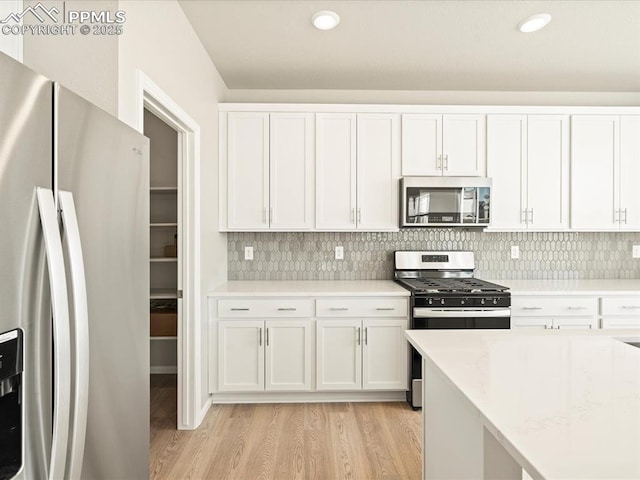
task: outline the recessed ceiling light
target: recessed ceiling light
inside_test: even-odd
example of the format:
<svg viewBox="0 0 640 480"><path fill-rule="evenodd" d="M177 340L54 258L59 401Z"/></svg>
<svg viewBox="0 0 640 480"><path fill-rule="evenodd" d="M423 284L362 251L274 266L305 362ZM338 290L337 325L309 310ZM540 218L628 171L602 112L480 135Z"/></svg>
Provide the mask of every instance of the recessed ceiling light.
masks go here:
<svg viewBox="0 0 640 480"><path fill-rule="evenodd" d="M335 12L331 11L320 11L313 15L312 20L313 25L317 28L321 30L329 30L334 28L338 25L340 21L340 17Z"/></svg>
<svg viewBox="0 0 640 480"><path fill-rule="evenodd" d="M525 19L519 23L517 28L520 32L527 33L534 32L539 30L546 26L551 20L551 15L547 14L536 14Z"/></svg>

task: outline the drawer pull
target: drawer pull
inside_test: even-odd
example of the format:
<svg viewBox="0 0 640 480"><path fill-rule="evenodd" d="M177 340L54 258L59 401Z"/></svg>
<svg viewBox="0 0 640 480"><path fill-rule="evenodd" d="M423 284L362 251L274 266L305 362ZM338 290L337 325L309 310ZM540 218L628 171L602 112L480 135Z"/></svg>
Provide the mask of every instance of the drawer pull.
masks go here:
<svg viewBox="0 0 640 480"><path fill-rule="evenodd" d="M588 308L589 307L579 306L569 306L568 309L571 310L587 310Z"/></svg>
<svg viewBox="0 0 640 480"><path fill-rule="evenodd" d="M291 307L287 307L285 308L278 308L278 311L296 311L297 309L298 308Z"/></svg>
<svg viewBox="0 0 640 480"><path fill-rule="evenodd" d="M624 309L635 310L640 310L640 305L632 305L630 306L624 305L620 308Z"/></svg>
<svg viewBox="0 0 640 480"><path fill-rule="evenodd" d="M544 308L540 307L535 307L537 306L529 307L526 306L521 308L524 310L541 310Z"/></svg>
<svg viewBox="0 0 640 480"><path fill-rule="evenodd" d="M346 311L350 310L346 307L332 307L328 309L331 311Z"/></svg>
<svg viewBox="0 0 640 480"><path fill-rule="evenodd" d="M229 310L234 311L248 311L251 309L247 308L232 308Z"/></svg>
<svg viewBox="0 0 640 480"><path fill-rule="evenodd" d="M393 307L377 307L376 310L379 311L393 311L396 309Z"/></svg>

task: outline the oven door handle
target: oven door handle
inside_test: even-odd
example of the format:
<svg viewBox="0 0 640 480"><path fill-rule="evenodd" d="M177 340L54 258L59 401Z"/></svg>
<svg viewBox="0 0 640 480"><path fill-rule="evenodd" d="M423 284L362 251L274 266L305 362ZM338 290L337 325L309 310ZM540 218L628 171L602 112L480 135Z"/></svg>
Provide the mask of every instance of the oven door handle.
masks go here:
<svg viewBox="0 0 640 480"><path fill-rule="evenodd" d="M419 308L414 308L413 318L447 318L498 317L511 317L511 312L509 308L493 309L441 309Z"/></svg>

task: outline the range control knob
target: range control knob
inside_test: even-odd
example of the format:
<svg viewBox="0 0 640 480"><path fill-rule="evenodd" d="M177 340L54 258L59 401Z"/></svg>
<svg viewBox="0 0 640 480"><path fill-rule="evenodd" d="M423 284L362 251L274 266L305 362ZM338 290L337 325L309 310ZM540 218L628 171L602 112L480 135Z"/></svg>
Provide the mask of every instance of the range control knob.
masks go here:
<svg viewBox="0 0 640 480"><path fill-rule="evenodd" d="M445 304L445 300L443 299L441 299L441 303L440 301L441 305L443 305Z"/></svg>
<svg viewBox="0 0 640 480"><path fill-rule="evenodd" d="M483 305L485 304L485 299L483 298L480 303Z"/></svg>
<svg viewBox="0 0 640 480"><path fill-rule="evenodd" d="M428 299L428 303L430 306L433 302L433 300L432 299Z"/></svg>
<svg viewBox="0 0 640 480"><path fill-rule="evenodd" d="M494 305L497 304L498 301L496 297L495 299L494 297L493 302Z"/></svg>
<svg viewBox="0 0 640 480"><path fill-rule="evenodd" d="M465 304L465 300L463 298L461 301L461 305L464 305Z"/></svg>

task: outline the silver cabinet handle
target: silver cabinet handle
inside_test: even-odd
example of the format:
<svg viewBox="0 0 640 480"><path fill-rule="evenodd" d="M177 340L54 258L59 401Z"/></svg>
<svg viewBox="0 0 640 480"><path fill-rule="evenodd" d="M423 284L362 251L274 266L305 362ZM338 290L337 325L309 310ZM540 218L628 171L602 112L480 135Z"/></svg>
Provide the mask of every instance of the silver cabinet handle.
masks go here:
<svg viewBox="0 0 640 480"><path fill-rule="evenodd" d="M528 210L524 209L526 210L522 210L521 220L523 224L528 224Z"/></svg>
<svg viewBox="0 0 640 480"><path fill-rule="evenodd" d="M365 327L364 332L364 344L367 345L368 345L368 327Z"/></svg>
<svg viewBox="0 0 640 480"><path fill-rule="evenodd" d="M352 208L351 211L350 219L350 223L355 223L355 208Z"/></svg>
<svg viewBox="0 0 640 480"><path fill-rule="evenodd" d="M634 305L628 306L624 305L620 308L625 309L636 310L640 310L640 306L638 305Z"/></svg>
<svg viewBox="0 0 640 480"><path fill-rule="evenodd" d="M448 171L448 155L449 154L445 155L444 160L443 169L446 171Z"/></svg>
<svg viewBox="0 0 640 480"><path fill-rule="evenodd" d="M279 311L296 311L297 309L298 308L291 307L288 307L284 308L280 308L276 309Z"/></svg>
<svg viewBox="0 0 640 480"><path fill-rule="evenodd" d="M623 220L624 224L627 224L627 209L626 207L623 211L624 215L624 219Z"/></svg>
<svg viewBox="0 0 640 480"><path fill-rule="evenodd" d="M262 334L263 336L262 328L260 328L258 329L259 333L259 346L262 346Z"/></svg>
<svg viewBox="0 0 640 480"><path fill-rule="evenodd" d="M360 224L362 223L362 209L360 208L358 208L357 223Z"/></svg>
<svg viewBox="0 0 640 480"><path fill-rule="evenodd" d="M614 223L620 223L620 209L616 209L614 213Z"/></svg>
<svg viewBox="0 0 640 480"><path fill-rule="evenodd" d="M436 164L436 168L437 170L441 170L442 168L442 154L438 154Z"/></svg>
<svg viewBox="0 0 640 480"><path fill-rule="evenodd" d="M361 333L361 329L359 326L357 329L357 345L360 345L361 343L360 335Z"/></svg>
<svg viewBox="0 0 640 480"><path fill-rule="evenodd" d="M329 310L332 311L347 311L350 310L346 307L330 307Z"/></svg>
<svg viewBox="0 0 640 480"><path fill-rule="evenodd" d="M269 222L270 224L273 220L273 207L270 207L269 210Z"/></svg>
<svg viewBox="0 0 640 480"><path fill-rule="evenodd" d="M534 222L534 212L533 208L531 209L530 210L530 219L529 223L533 224Z"/></svg>
<svg viewBox="0 0 640 480"><path fill-rule="evenodd" d="M266 328L265 337L266 346L269 346L269 328Z"/></svg>
<svg viewBox="0 0 640 480"><path fill-rule="evenodd" d="M229 310L234 311L248 311L251 309L247 308L232 308Z"/></svg>
<svg viewBox="0 0 640 480"><path fill-rule="evenodd" d="M524 310L541 310L544 308L535 306L531 307L528 307L526 306L521 308Z"/></svg>
<svg viewBox="0 0 640 480"><path fill-rule="evenodd" d="M579 306L568 306L568 310L587 310L588 308L589 307Z"/></svg>
<svg viewBox="0 0 640 480"><path fill-rule="evenodd" d="M267 209L265 206L263 209L263 223L267 224Z"/></svg>
<svg viewBox="0 0 640 480"><path fill-rule="evenodd" d="M379 311L393 311L396 309L393 307L377 307L376 310Z"/></svg>

